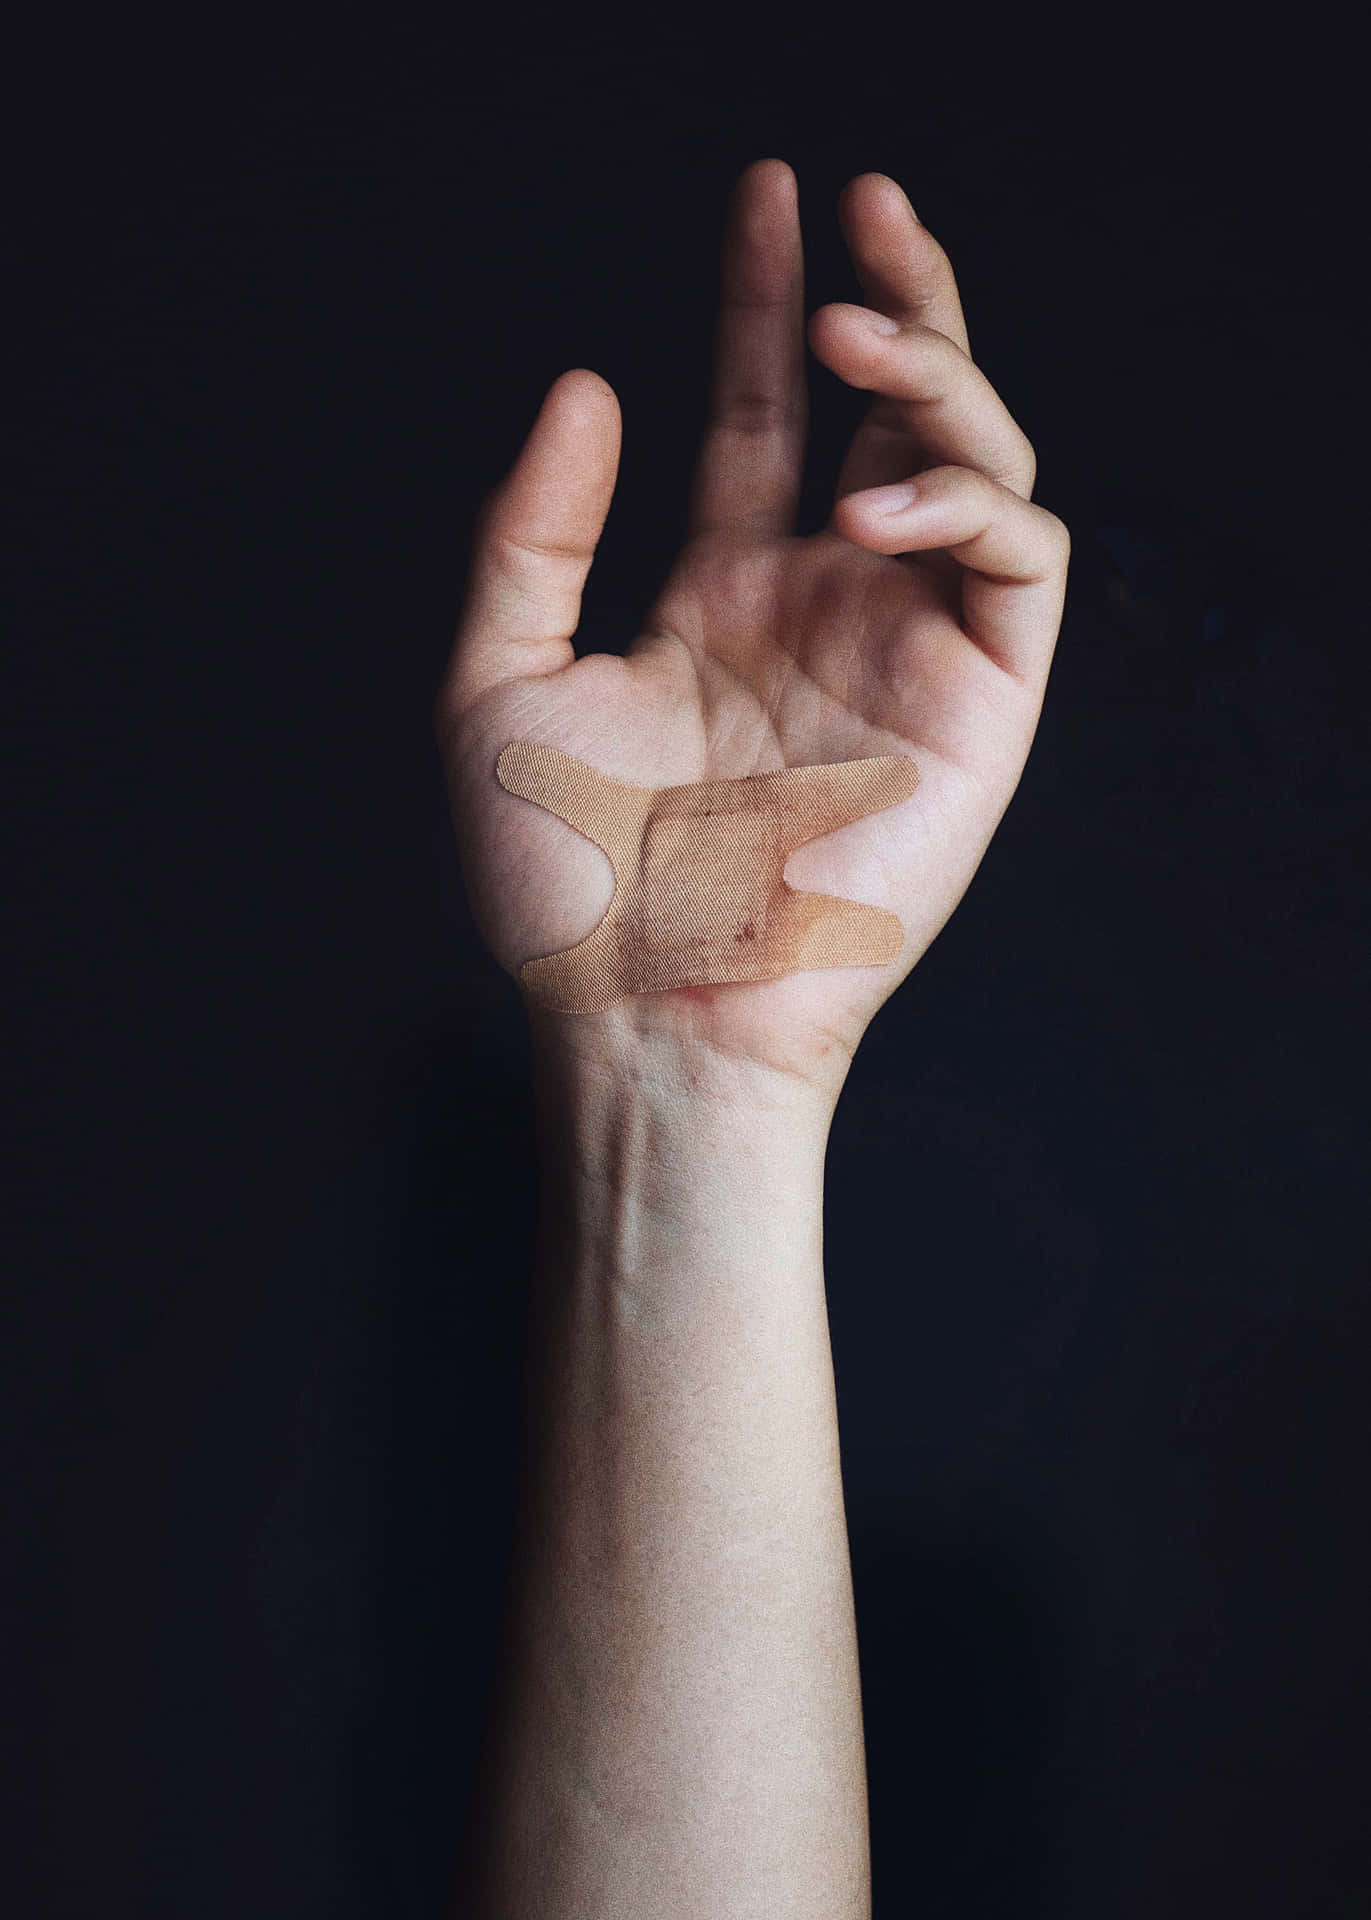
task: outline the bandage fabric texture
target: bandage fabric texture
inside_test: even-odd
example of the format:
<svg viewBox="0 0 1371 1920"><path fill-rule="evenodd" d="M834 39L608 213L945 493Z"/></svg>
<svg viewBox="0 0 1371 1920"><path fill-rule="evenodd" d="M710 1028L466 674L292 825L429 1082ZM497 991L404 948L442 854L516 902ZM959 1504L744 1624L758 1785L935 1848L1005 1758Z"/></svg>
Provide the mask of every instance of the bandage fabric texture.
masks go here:
<svg viewBox="0 0 1371 1920"><path fill-rule="evenodd" d="M612 864L616 892L592 934L572 948L525 962L519 976L530 999L562 1011L598 1012L631 995L685 987L769 981L805 970L889 964L902 950L904 929L897 915L872 906L790 888L782 873L793 849L911 796L920 779L914 763L903 755L788 769L740 778L654 789L621 783L555 748L518 740L503 748L496 765L501 787L555 814L603 850Z"/></svg>

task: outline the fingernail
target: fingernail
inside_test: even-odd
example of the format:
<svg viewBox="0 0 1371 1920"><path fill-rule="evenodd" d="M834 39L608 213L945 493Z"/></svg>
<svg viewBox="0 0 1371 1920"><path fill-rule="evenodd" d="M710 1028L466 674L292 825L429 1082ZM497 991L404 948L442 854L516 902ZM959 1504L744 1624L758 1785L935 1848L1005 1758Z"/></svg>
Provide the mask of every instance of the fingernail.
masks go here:
<svg viewBox="0 0 1371 1920"><path fill-rule="evenodd" d="M862 318L872 331L888 336L897 333L900 329L900 322L888 316L871 310L864 310Z"/></svg>
<svg viewBox="0 0 1371 1920"><path fill-rule="evenodd" d="M864 500L876 513L884 515L904 510L915 504L918 492L917 480L911 479L885 487L871 490L864 495Z"/></svg>

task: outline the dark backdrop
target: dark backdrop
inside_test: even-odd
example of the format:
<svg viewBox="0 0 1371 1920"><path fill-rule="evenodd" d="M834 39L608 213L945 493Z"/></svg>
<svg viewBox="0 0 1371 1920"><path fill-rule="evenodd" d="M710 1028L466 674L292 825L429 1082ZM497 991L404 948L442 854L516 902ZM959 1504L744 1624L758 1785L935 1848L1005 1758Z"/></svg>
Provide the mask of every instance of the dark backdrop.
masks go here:
<svg viewBox="0 0 1371 1920"><path fill-rule="evenodd" d="M459 29L59 23L11 51L5 117L11 395L2 568L12 709L10 1086L18 1229L4 1279L13 1785L6 1798L14 1915L283 1920L439 1914L470 1781L509 1536L532 1185L527 1058L518 996L476 942L462 894L429 724L480 500L509 466L553 378L587 364L618 390L624 462L577 646L622 648L676 551L708 381L724 202L746 163L776 153L798 171L810 306L860 295L836 226L835 196L858 171L892 172L953 258L976 355L1039 451L1038 499L1072 527L1072 583L1040 730L1018 796L955 918L867 1035L836 1117L828 1172L827 1267L863 1669L877 1914L1139 1919L1371 1914L1368 1804L1366 759L1362 326L1352 294L1364 230L1349 47L1197 41L1157 22L1006 43L999 21L842 18L773 32L702 13L630 36L515 10ZM810 359L813 429L801 532L824 523L843 444L867 402Z"/></svg>

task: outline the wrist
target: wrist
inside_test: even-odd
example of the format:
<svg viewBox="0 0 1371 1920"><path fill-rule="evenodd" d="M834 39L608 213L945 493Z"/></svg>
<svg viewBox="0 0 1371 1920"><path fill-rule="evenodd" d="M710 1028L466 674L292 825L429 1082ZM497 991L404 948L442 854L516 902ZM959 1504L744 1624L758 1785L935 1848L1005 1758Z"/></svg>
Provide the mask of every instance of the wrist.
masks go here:
<svg viewBox="0 0 1371 1920"><path fill-rule="evenodd" d="M615 1099L631 1090L714 1114L725 1127L735 1119L754 1122L760 1112L787 1130L828 1131L855 1048L834 1037L816 1045L808 1028L789 1045L781 1022L776 1022L763 1052L745 1027L732 1033L713 1005L711 989L694 995L640 996L593 1015L567 1014L525 1002L535 1077L546 1097L580 1105Z"/></svg>
<svg viewBox="0 0 1371 1920"><path fill-rule="evenodd" d="M532 1061L543 1194L544 1251L560 1265L636 1277L635 1284L670 1286L674 1275L724 1283L788 1269L821 1267L823 1170L836 1092L674 1036L636 1034L597 1015L593 1032L533 1021Z"/></svg>

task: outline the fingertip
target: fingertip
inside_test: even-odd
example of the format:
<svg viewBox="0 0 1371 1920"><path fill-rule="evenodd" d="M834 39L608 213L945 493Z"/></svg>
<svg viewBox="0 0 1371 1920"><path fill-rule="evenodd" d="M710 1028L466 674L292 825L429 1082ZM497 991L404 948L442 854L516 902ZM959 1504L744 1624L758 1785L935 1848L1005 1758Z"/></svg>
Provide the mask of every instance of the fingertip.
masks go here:
<svg viewBox="0 0 1371 1920"><path fill-rule="evenodd" d="M828 317L839 310L844 303L836 302L828 302L814 309L807 318L806 329L810 344L814 345L816 332L821 337L831 324Z"/></svg>
<svg viewBox="0 0 1371 1920"><path fill-rule="evenodd" d="M861 496L848 494L836 502L832 510L830 524L839 535L850 543L868 550L881 551L880 536L872 517L863 513L860 506L853 504Z"/></svg>
<svg viewBox="0 0 1371 1920"><path fill-rule="evenodd" d="M739 174L735 183L735 199L750 205L762 204L774 213L780 209L794 216L799 208L799 180L795 179L795 171L788 160L774 154L752 160Z"/></svg>
<svg viewBox="0 0 1371 1920"><path fill-rule="evenodd" d="M788 162L778 156L766 156L751 163L746 172L756 179L763 180L768 187L785 186L793 198L797 195L798 183L794 170Z"/></svg>
<svg viewBox="0 0 1371 1920"><path fill-rule="evenodd" d="M839 209L846 214L855 193L873 193L884 202L886 210L891 213L902 213L918 227L922 224L904 188L893 176L876 170L872 170L851 178L839 193Z"/></svg>
<svg viewBox="0 0 1371 1920"><path fill-rule="evenodd" d="M593 370L585 367L574 367L561 374L548 391L544 406L549 403L557 417L556 431L571 431L582 445L586 444L585 435L604 457L617 461L622 436L622 414L617 394L609 382Z"/></svg>
<svg viewBox="0 0 1371 1920"><path fill-rule="evenodd" d="M925 550L929 544L938 544L941 538L925 530L925 517L918 509L918 503L891 511L882 511L872 496L876 489L847 494L835 503L831 518L834 529L852 544L876 554L898 554Z"/></svg>
<svg viewBox="0 0 1371 1920"><path fill-rule="evenodd" d="M617 395L610 383L594 370L581 366L565 370L554 383L554 390L568 389L578 398L618 405Z"/></svg>
<svg viewBox="0 0 1371 1920"><path fill-rule="evenodd" d="M810 348L820 359L849 384L861 384L840 371L841 364L853 364L856 355L856 365L869 368L870 352L883 344L866 325L856 326L850 324L855 317L866 321L867 311L847 302L828 302L815 309L806 320L806 339ZM858 348L867 352L858 355Z"/></svg>

